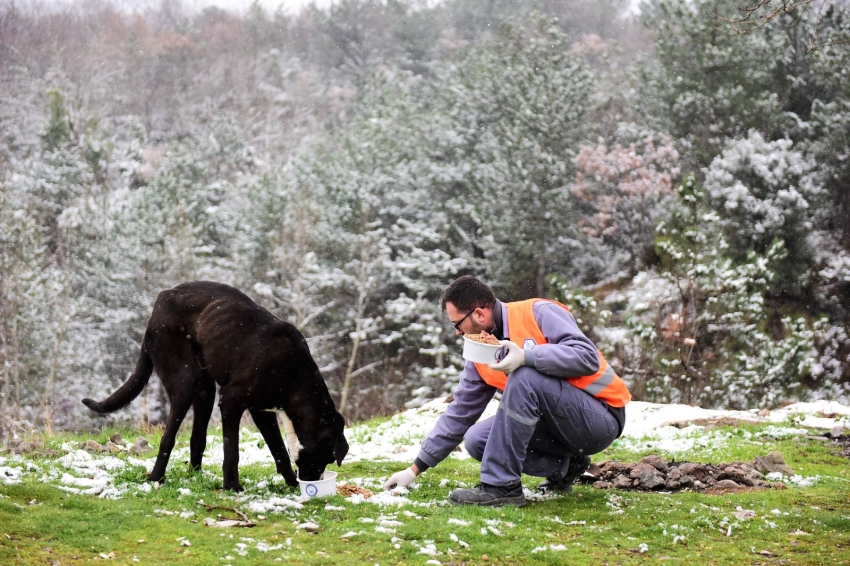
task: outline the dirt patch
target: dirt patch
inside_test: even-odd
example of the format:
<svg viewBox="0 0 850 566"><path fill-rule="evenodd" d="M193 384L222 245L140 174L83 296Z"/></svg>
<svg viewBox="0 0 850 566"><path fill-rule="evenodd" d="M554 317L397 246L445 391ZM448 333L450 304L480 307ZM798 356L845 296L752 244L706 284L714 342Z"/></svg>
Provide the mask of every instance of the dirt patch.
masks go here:
<svg viewBox="0 0 850 566"><path fill-rule="evenodd" d="M770 482L770 485L763 487L751 487L745 486L727 487L711 486L701 491L701 493L712 495L724 495L732 493L742 493L762 491L769 489L786 489L785 483L777 482Z"/></svg>
<svg viewBox="0 0 850 566"><path fill-rule="evenodd" d="M781 452L772 452L765 456L756 458L751 462L737 462L714 464L669 461L658 456L646 456L636 464L609 460L592 465L579 481L583 483L590 484L599 489L615 489L644 491L690 491L713 494L721 494L754 491L774 488L785 489L784 483L767 480L763 474L778 472L791 476L794 472L785 462Z"/></svg>

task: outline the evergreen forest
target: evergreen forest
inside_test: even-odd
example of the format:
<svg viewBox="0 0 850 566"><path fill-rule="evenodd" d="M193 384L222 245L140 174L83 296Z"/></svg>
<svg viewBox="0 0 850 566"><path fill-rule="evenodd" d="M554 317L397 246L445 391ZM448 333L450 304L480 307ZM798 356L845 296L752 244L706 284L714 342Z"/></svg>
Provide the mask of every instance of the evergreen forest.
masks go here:
<svg viewBox="0 0 850 566"><path fill-rule="evenodd" d="M452 392L463 366L460 342L438 302L443 288L461 274L477 274L505 301L545 296L566 303L638 400L716 408L771 409L793 401L829 399L850 403L850 4L845 0L767 1L748 12L739 0L520 0L337 0L327 8L268 11L256 3L242 13L166 2L90 1L60 4L0 0L0 438L22 431L84 429L98 424L79 400L103 397L125 380L135 366L144 329L158 291L200 278L232 284L303 333L340 410L350 422L396 412ZM128 409L106 417L111 423L144 426L164 421L168 402L156 378Z"/></svg>

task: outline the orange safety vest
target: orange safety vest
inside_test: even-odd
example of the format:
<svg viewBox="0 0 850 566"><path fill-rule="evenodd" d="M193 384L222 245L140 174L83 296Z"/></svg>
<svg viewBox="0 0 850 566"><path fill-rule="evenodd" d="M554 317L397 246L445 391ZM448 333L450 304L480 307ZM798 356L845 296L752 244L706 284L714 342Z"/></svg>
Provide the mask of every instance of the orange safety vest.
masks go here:
<svg viewBox="0 0 850 566"><path fill-rule="evenodd" d="M607 362L601 352L598 352L600 363L599 371L591 375L565 379L571 384L579 388L614 407L623 407L631 400L631 396L623 380L618 376ZM533 303L542 300L556 304L569 311L568 307L558 302L545 299L530 299L523 301L505 303L507 309L510 340L521 347L530 338L536 345L547 344L546 340L534 317ZM476 368L484 381L504 392L508 376L503 372L491 369L485 364L475 363Z"/></svg>

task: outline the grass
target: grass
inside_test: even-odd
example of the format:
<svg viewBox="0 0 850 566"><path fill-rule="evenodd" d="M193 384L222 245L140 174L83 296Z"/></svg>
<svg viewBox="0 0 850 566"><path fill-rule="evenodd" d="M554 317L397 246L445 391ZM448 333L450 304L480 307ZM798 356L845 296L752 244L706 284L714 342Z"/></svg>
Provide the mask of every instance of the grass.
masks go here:
<svg viewBox="0 0 850 566"><path fill-rule="evenodd" d="M249 564L273 562L309 564L423 564L432 559L444 564L691 564L850 564L850 482L848 461L834 454L834 447L802 437L776 439L764 425L719 429L706 434L709 440L679 459L709 462L745 460L779 449L797 473L820 478L814 486L716 496L687 493L664 494L597 490L582 484L569 495L535 502L522 509L453 507L444 503L451 488L477 483L478 463L451 459L422 475L408 497L417 505L379 507L370 503L354 504L338 496L306 501L302 510L288 509L279 514L265 513L263 519L245 508L251 498L296 496L296 489L288 488L269 466L254 464L240 468L248 499L221 490L221 469L207 465L202 473L192 473L184 461L172 458L165 485L146 494L131 488L119 501L68 493L51 486L38 473L28 474L22 484L0 486L0 564L74 564L105 560L118 564ZM340 478L384 478L401 468L402 464L361 462L343 465ZM246 511L256 527L216 529L202 524L205 517L238 518L234 512L198 505L199 499L209 505ZM633 461L654 450L641 448L639 443L619 443L593 460L614 459ZM145 480L142 466L130 466L120 473L115 482L134 486ZM46 439L47 448L58 449L63 442L80 442L84 437L62 435ZM32 458L27 460L44 471L55 465L55 458ZM756 518L738 520L733 513L739 508L755 511ZM296 526L310 520L321 527L315 535ZM103 443L113 431L104 431L93 438ZM527 477L523 483L531 489L541 480ZM179 436L178 447L188 445L188 435ZM24 466L11 459L1 466ZM136 433L123 430L124 438L133 439ZM154 433L149 438L154 447L160 439Z"/></svg>

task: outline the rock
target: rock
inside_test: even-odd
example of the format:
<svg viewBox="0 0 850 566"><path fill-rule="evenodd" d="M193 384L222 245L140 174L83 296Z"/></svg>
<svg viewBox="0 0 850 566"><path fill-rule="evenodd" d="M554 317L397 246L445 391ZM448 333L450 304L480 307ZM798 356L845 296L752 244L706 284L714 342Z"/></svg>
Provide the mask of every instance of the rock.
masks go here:
<svg viewBox="0 0 850 566"><path fill-rule="evenodd" d="M725 479L716 482L713 487L718 488L737 488L741 486L734 481L729 479Z"/></svg>
<svg viewBox="0 0 850 566"><path fill-rule="evenodd" d="M111 436L109 440L113 443L117 445L121 445L125 444L123 439L119 433L116 433Z"/></svg>
<svg viewBox="0 0 850 566"><path fill-rule="evenodd" d="M730 480L742 485L753 486L759 478L755 470L733 465L734 466L727 466L717 477L718 480Z"/></svg>
<svg viewBox="0 0 850 566"><path fill-rule="evenodd" d="M110 440L101 448L103 452L115 454L116 453L121 452L121 448Z"/></svg>
<svg viewBox="0 0 850 566"><path fill-rule="evenodd" d="M653 475L647 475L646 477L642 477L640 481L640 486L645 489L652 490L666 486L666 481L664 477L660 474Z"/></svg>
<svg viewBox="0 0 850 566"><path fill-rule="evenodd" d="M651 455L643 458L640 461L641 464L647 464L653 466L657 470L662 473L668 473L668 464L666 460L658 456Z"/></svg>
<svg viewBox="0 0 850 566"><path fill-rule="evenodd" d="M757 515L754 510L749 510L739 508L739 510L732 513L737 518L741 520L745 520L750 519L757 517Z"/></svg>
<svg viewBox="0 0 850 566"><path fill-rule="evenodd" d="M633 479L637 479L641 477L644 473L650 473L654 474L658 472L654 467L648 464L640 463L633 467L628 476Z"/></svg>
<svg viewBox="0 0 850 566"><path fill-rule="evenodd" d="M705 465L694 463L683 463L678 466L680 472L684 475L688 475L697 480L703 480L709 473Z"/></svg>
<svg viewBox="0 0 850 566"><path fill-rule="evenodd" d="M667 480L677 481L681 478L683 474L677 467L674 467L669 469L667 473Z"/></svg>
<svg viewBox="0 0 850 566"><path fill-rule="evenodd" d="M804 438L811 441L824 442L828 442L829 440L828 435L826 436L822 436L806 435Z"/></svg>
<svg viewBox="0 0 850 566"><path fill-rule="evenodd" d="M140 436L135 439L135 442L131 448L131 452L135 454L139 454L147 452L152 449L149 444L146 438Z"/></svg>
<svg viewBox="0 0 850 566"><path fill-rule="evenodd" d="M298 529L302 529L308 532L313 533L318 533L321 527L317 524L309 521L297 525L296 528Z"/></svg>
<svg viewBox="0 0 850 566"><path fill-rule="evenodd" d="M613 461L608 461L601 465L602 472L613 476L622 474L629 475L629 474L633 466L634 465L626 463Z"/></svg>
<svg viewBox="0 0 850 566"><path fill-rule="evenodd" d="M638 481L641 488L651 490L659 487L665 485L666 481L664 477L656 468L649 464L645 463L640 463L632 469L629 477Z"/></svg>
<svg viewBox="0 0 850 566"><path fill-rule="evenodd" d="M669 478L666 482L665 487L667 489L673 491L677 490L681 488L681 483L678 481L670 479Z"/></svg>
<svg viewBox="0 0 850 566"><path fill-rule="evenodd" d="M705 485L702 481L698 480L694 480L693 482L693 486L698 489L701 489L705 487Z"/></svg>
<svg viewBox="0 0 850 566"><path fill-rule="evenodd" d="M826 435L828 437L832 439L837 439L843 435L844 427L840 425L831 429Z"/></svg>
<svg viewBox="0 0 850 566"><path fill-rule="evenodd" d="M593 488L604 490L610 489L614 487L614 486L611 482L603 481L597 481L592 484Z"/></svg>
<svg viewBox="0 0 850 566"><path fill-rule="evenodd" d="M13 454L25 454L31 452L32 450L30 443L26 441L20 440L16 440L10 442L8 446L9 451Z"/></svg>
<svg viewBox="0 0 850 566"><path fill-rule="evenodd" d="M768 455L761 457L756 457L753 462L753 467L760 472L764 474L779 472L785 475L793 475L794 473L792 468L786 464L784 457L779 451L771 451Z"/></svg>
<svg viewBox="0 0 850 566"><path fill-rule="evenodd" d="M21 454L27 454L41 451L44 447L44 440L38 438L31 441L27 441L19 439L10 441L7 448L11 453L20 455Z"/></svg>
<svg viewBox="0 0 850 566"><path fill-rule="evenodd" d="M88 440L79 446L80 449L90 453L97 452L101 452L104 448L96 441L92 440Z"/></svg>
<svg viewBox="0 0 850 566"><path fill-rule="evenodd" d="M688 488L694 486L694 477L687 475L682 475L679 480L678 480L682 488Z"/></svg>
<svg viewBox="0 0 850 566"><path fill-rule="evenodd" d="M586 471L585 474L588 474L596 479L602 475L602 470L600 464L592 463Z"/></svg>
<svg viewBox="0 0 850 566"><path fill-rule="evenodd" d="M626 476L622 475L617 475L614 479L612 483L615 488L622 489L627 489L633 487L633 481Z"/></svg>

